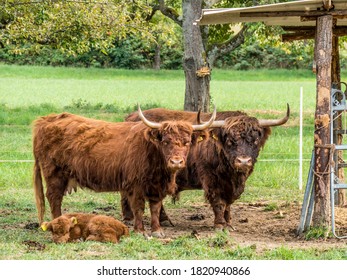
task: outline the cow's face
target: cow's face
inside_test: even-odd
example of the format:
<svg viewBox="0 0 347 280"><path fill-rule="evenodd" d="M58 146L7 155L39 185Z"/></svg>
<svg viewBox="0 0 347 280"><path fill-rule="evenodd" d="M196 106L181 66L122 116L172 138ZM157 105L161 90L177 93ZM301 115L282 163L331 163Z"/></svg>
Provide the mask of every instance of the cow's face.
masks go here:
<svg viewBox="0 0 347 280"><path fill-rule="evenodd" d="M139 106L138 109L139 116L145 125L150 128L145 134L145 139L149 140L156 145L161 152L166 163L168 169L174 172L185 167L187 158L192 142L193 131L199 131L202 135L205 129L211 126L216 117L216 108L215 108L209 121L202 124L192 124L186 121L166 121L159 123L150 121L146 119Z"/></svg>
<svg viewBox="0 0 347 280"><path fill-rule="evenodd" d="M69 241L70 235L70 231L75 225L77 220L73 217L74 218L70 218L63 216L61 216L49 222L46 222L42 223L41 228L45 231L47 230L52 232L52 238L55 243L65 243Z"/></svg>
<svg viewBox="0 0 347 280"><path fill-rule="evenodd" d="M231 167L238 172L249 174L251 173L256 162L261 148L264 144L267 137L267 133L265 133L264 128L259 125L257 119L243 115L241 118L235 117L226 119L225 125L219 129L218 135L211 137L218 138L218 142L222 145L223 153L226 157Z"/></svg>
<svg viewBox="0 0 347 280"><path fill-rule="evenodd" d="M158 150L160 150L168 169L172 171L176 171L185 167L187 158L192 142L192 138L193 130L191 125L185 123L171 122L163 122L162 128L156 129L149 129L149 140L157 146Z"/></svg>

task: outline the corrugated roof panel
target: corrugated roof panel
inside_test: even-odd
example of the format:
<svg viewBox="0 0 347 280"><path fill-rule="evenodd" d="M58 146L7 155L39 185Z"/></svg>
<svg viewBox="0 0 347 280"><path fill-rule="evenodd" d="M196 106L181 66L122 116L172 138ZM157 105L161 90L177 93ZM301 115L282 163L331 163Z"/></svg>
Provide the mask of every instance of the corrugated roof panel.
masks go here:
<svg viewBox="0 0 347 280"><path fill-rule="evenodd" d="M247 22L263 22L269 25L305 26L314 26L316 21L310 21L302 22L300 16L265 16L261 17L248 15L244 13L265 12L309 12L323 10L323 0L303 0L301 1L297 1L282 3L257 6L242 8L207 9L203 10L202 17L196 22L201 25ZM347 0L333 0L334 10L347 10ZM347 19L338 19L337 25L347 25Z"/></svg>

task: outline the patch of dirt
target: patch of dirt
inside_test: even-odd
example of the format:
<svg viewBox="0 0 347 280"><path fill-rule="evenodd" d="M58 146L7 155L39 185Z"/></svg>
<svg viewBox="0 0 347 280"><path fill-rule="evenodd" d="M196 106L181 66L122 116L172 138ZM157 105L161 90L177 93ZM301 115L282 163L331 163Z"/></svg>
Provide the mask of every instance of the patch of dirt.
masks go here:
<svg viewBox="0 0 347 280"><path fill-rule="evenodd" d="M321 249L333 247L339 248L347 246L347 239L341 239L333 238L306 240L302 237L298 237L296 233L299 225L301 212L301 205L293 203L280 205L275 209L270 208L271 205L264 203L236 203L231 206L232 218L232 226L236 229L230 233L235 242L241 246L256 246L257 250L270 249L283 246L291 248L311 248L315 247ZM208 204L202 204L193 206L188 209L165 209L175 227L163 227L166 236L171 239L183 236L192 235L196 237L206 237L214 235L215 231L213 227L214 216L212 210ZM336 226L342 235L347 235L347 208L336 208Z"/></svg>
<svg viewBox="0 0 347 280"><path fill-rule="evenodd" d="M30 240L26 240L22 242L23 244L27 246L27 250L30 251L38 250L39 251L43 251L45 248L45 244L42 244L38 242Z"/></svg>

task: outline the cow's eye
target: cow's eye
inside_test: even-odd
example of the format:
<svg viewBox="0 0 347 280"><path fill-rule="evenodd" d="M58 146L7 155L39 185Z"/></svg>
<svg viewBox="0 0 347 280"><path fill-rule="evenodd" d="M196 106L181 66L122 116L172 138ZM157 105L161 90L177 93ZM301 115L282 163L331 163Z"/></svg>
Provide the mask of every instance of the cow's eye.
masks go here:
<svg viewBox="0 0 347 280"><path fill-rule="evenodd" d="M169 143L168 141L163 141L163 143L162 141L163 145L167 146Z"/></svg>

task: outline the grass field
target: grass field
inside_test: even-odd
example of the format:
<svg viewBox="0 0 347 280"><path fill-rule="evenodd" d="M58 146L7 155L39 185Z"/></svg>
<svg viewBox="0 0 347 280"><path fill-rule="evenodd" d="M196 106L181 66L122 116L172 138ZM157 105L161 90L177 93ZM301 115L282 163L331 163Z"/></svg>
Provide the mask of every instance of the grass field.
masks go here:
<svg viewBox="0 0 347 280"><path fill-rule="evenodd" d="M0 259L185 259L347 259L346 250L333 250L318 254L316 250L302 250L294 251L286 248L266 251L259 254L247 247L238 246L232 250L222 247L212 251L210 244L218 241L226 243L232 237L221 234L198 241L183 237L166 244L154 239L146 241L140 236L134 234L116 247L110 244L84 243L57 245L51 243L48 234L39 231L23 229L24 224L37 221L37 216L32 187L32 179L31 122L38 117L49 113L66 111L90 117L113 121L121 121L124 116L135 109L138 102L144 110L155 106L182 110L184 97L184 77L182 71L119 70L105 69L50 68L0 65L0 239ZM291 118L285 126L274 128L272 134L260 156L254 172L247 182L247 189L239 201L244 202L266 201L283 202L302 201L303 193L298 187L299 161L299 93L302 86L304 94L304 144L303 148L304 162L303 174L305 180L313 144L313 121L315 105L315 76L309 71L257 71L241 72L221 70L212 71L211 89L212 103L216 104L218 110L242 110L254 116L262 118L273 118L282 116L289 102L291 109ZM114 206L113 215L120 219L119 196L114 194L96 194L86 191L79 191L79 193L65 198L63 202L64 210L89 212L107 206ZM201 192L188 192L180 199L179 206L203 200ZM46 244L45 251L29 250L22 243L26 240L34 240ZM178 206L168 202L167 206L173 208ZM46 216L49 220L48 210Z"/></svg>

